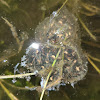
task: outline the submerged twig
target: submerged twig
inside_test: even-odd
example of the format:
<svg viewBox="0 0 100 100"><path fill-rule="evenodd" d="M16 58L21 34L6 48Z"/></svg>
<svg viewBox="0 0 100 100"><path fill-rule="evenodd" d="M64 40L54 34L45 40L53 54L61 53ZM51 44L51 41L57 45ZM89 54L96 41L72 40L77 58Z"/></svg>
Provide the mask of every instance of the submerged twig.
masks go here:
<svg viewBox="0 0 100 100"><path fill-rule="evenodd" d="M10 28L12 32L13 37L15 38L18 45L20 45L20 40L18 39L18 35L16 30L14 26L5 18L1 17L6 23Z"/></svg>
<svg viewBox="0 0 100 100"><path fill-rule="evenodd" d="M18 34L15 27L5 18L1 17L6 23L10 28L13 36L16 40L17 43L19 47L18 48L18 53L21 51L25 40L29 37L27 36L24 37L26 38L21 41L19 40L18 35ZM23 31L22 34L25 34Z"/></svg>
<svg viewBox="0 0 100 100"><path fill-rule="evenodd" d="M18 100L18 98L13 95L2 83L0 80L0 84L3 89L11 100Z"/></svg>
<svg viewBox="0 0 100 100"><path fill-rule="evenodd" d="M24 41L21 41L18 49L18 53L21 51L24 43Z"/></svg>

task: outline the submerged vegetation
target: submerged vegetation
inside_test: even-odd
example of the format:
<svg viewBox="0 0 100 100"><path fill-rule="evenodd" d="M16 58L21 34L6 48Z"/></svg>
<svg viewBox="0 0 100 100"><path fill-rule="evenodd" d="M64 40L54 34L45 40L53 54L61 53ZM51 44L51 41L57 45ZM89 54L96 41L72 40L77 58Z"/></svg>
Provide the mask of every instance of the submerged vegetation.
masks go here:
<svg viewBox="0 0 100 100"><path fill-rule="evenodd" d="M59 38L56 39L58 39L56 44L55 45L55 40L51 38L53 36L47 33L46 33L43 38L40 33L36 36L34 30L35 28L37 33L43 30L42 28L43 24L40 26L36 28L36 26L41 20L45 20L45 17L50 15L49 13L48 15L49 9L51 13L52 12L56 9L57 10L56 14L57 14L62 10L65 5L69 11L76 17L78 24L77 30L76 31L77 31L79 36L74 39L72 36L72 40L75 40L74 43L80 46L81 43L84 52L80 53L82 58L86 57L88 61L94 68L94 74L96 69L96 71L99 78L95 77L97 78L99 83L100 83L100 79L99 81L100 76L100 53L97 51L100 51L100 32L99 27L94 25L93 30L92 28L92 24L88 20L89 17L93 20L96 16L100 16L100 9L98 5L94 5L92 2L88 1L89 2L85 2L82 0L64 0L66 1L57 0L57 2L50 0L44 0L40 2L36 2L34 1L38 6L38 8L32 6L36 6L35 5L31 5L33 8L31 9L38 9L38 15L37 13L36 15L36 11L31 10L29 5L33 3L30 2L27 6L27 1L24 2L26 6L24 8L23 4L21 8L20 1L21 3L23 2L19 0L18 2L11 0L0 0L0 12L1 10L0 17L1 24L0 29L1 29L0 36L0 67L0 85L5 92L11 100L20 100L21 96L17 97L17 92L15 95L14 91L18 90L22 90L24 94L28 92L25 90L30 90L30 92L32 93L30 98L25 96L21 100L25 99L26 100L38 100L40 97L40 100L44 99L43 98L43 97L52 100L48 97L44 96L45 91L49 89L53 86L60 84L61 80L63 80L62 76L63 76L61 71L61 74L58 70L58 67L54 67L57 66L61 66L60 71L64 70L63 69L62 65L64 65L64 50L68 50L63 46L59 46L59 42ZM30 37L34 37L34 34L37 38L38 40L42 42L46 40L47 42L46 34L50 37L50 49L47 44L47 47L50 50L47 56L52 54L53 62L50 66L49 68L44 69L46 65L42 66L43 70L41 70L33 71L34 67L31 72L31 67L22 67L20 62L24 62L22 61L24 60L20 61L20 60L23 55L28 44L29 45L34 39ZM63 95L64 95L64 99L71 100L71 98L67 95L71 95L72 94L67 94L68 90L62 91L64 90L61 90ZM79 91L83 92L83 93L88 95L88 91L91 91L91 85L90 87L87 91L83 86L83 88L81 87ZM39 86L40 80L41 79L32 75L38 75L43 76L47 76L45 77L45 81L41 81L42 82ZM41 96L38 97L36 94L33 98L33 91L31 91L32 90L37 90L39 94L39 96L41 92ZM62 49L62 57L57 65L56 66L56 62L58 62L57 58L58 58L60 54ZM62 42L64 46L66 43L70 44L70 42L66 41L66 36L64 36L64 41L60 41L61 42ZM62 30L66 31L65 26L64 26L59 29L61 32ZM30 54L29 56L31 55L36 58L35 54L38 54L38 51L35 51L34 55ZM51 47L58 48L60 48L53 51L52 51ZM53 78L49 76L53 75L56 80L52 82ZM100 89L96 87L93 87L97 90L95 91L100 91ZM75 67L77 71L80 71L79 67ZM55 51L59 51L54 55L51 53L54 52L55 54ZM33 65L34 62L32 62L30 66L34 66ZM38 20L37 16L39 16L42 15ZM87 61L83 60L82 64L86 62ZM13 88L16 90L9 89L9 87ZM46 19L44 24L48 23ZM58 20L61 25L63 23L62 22ZM93 99L93 95L91 100L96 100L98 99ZM1 95L0 99L2 100L3 97ZM71 62L69 66L73 66ZM43 88L41 88L41 84L43 84ZM45 63L47 60L47 64L48 63L47 59L45 59ZM40 60L38 59L37 59L39 64ZM71 31L74 34L75 31ZM73 86L74 88L74 84L70 84ZM91 93L92 95L93 93L93 89ZM46 47L44 44L43 47L41 48L45 47ZM49 5L50 1L52 3ZM55 74L56 72L60 74ZM80 81L83 77L79 79ZM62 36L62 35L58 37L63 37ZM76 50L80 49L81 52L80 48L76 49ZM87 74L89 74L89 70ZM79 86L75 85L79 88ZM65 34L63 31L62 33ZM67 77L66 73L65 76ZM83 82L82 85L84 86ZM92 77L91 74L90 77ZM29 8L29 13L28 11ZM53 16L54 17L57 15ZM100 26L100 21L99 24ZM52 22L51 25L52 27ZM52 30L51 33L52 35ZM90 49L92 48L93 50ZM43 52L45 51L40 51ZM65 68L64 71L66 70ZM3 80L6 79L8 80Z"/></svg>

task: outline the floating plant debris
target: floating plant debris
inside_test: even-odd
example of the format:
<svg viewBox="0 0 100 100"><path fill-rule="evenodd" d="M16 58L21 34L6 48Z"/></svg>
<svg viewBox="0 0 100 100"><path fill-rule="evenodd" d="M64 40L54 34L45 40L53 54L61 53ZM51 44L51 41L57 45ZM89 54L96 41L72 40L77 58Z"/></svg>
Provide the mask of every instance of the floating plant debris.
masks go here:
<svg viewBox="0 0 100 100"><path fill-rule="evenodd" d="M31 72L38 72L35 74L41 77L41 86L43 89L47 77L49 72L52 70L52 72L49 78L49 80L46 89L51 90L49 89L53 89L54 91L55 86L59 86L58 87L63 84L67 84L70 83L72 84L82 79L86 74L88 69L87 68L87 60L80 46L80 40L77 32L78 28L77 20L74 15L69 12L66 8L67 7L63 7L57 14L55 11L56 15L53 14L49 17L45 18L43 22L40 23L37 27L35 31L35 39L36 41L29 46L26 50L26 56L25 54L22 58L21 65L25 67ZM60 53L56 59L56 56L58 52ZM55 63L53 68L52 65L55 60ZM60 50L60 52L58 51Z"/></svg>

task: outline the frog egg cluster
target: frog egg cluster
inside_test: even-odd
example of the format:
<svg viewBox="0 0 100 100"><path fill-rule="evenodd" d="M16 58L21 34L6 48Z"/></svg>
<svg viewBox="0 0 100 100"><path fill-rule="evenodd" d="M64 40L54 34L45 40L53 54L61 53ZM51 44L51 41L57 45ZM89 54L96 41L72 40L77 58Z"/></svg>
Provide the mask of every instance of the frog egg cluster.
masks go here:
<svg viewBox="0 0 100 100"><path fill-rule="evenodd" d="M47 87L48 87L48 90L53 89L57 86L59 87L60 85L65 84L71 83L72 84L82 79L86 74L88 69L87 68L87 60L80 46L79 39L79 37L77 33L77 21L74 15L69 12L66 7L63 7L60 11L56 16L52 15L49 17L45 18L43 22L40 23L37 27L35 31L35 42L30 45L26 50L26 55L23 56L24 59L22 59L21 65L25 67L31 72L38 72L35 74L41 77L41 86L43 89L48 73L52 70ZM55 62L54 66L53 67L54 60ZM58 53L58 57L57 55Z"/></svg>

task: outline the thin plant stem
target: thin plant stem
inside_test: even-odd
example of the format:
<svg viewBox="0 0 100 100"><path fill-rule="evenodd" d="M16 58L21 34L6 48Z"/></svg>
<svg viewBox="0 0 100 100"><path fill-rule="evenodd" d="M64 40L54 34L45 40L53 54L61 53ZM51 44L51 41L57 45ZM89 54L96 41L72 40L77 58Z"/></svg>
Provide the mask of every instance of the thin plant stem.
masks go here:
<svg viewBox="0 0 100 100"><path fill-rule="evenodd" d="M44 93L46 89L47 84L50 76L53 70L53 69L49 72L49 73L46 80L43 90L41 95L40 100L42 100ZM54 66L59 55L61 50L61 47L58 52L54 61L53 62L52 67L54 67Z"/></svg>
<svg viewBox="0 0 100 100"><path fill-rule="evenodd" d="M9 4L5 1L4 0L0 0L1 3L9 8L10 8Z"/></svg>
<svg viewBox="0 0 100 100"><path fill-rule="evenodd" d="M23 74L11 75L0 75L0 79L4 79L13 78L22 78L26 76L33 75L37 74L35 73L25 73L27 74Z"/></svg>
<svg viewBox="0 0 100 100"><path fill-rule="evenodd" d="M100 74L100 69L93 63L91 59L87 56L88 60L98 73Z"/></svg>
<svg viewBox="0 0 100 100"><path fill-rule="evenodd" d="M87 10L91 12L96 13L100 11L100 8L97 7L93 5L88 4L81 2L81 5Z"/></svg>
<svg viewBox="0 0 100 100"><path fill-rule="evenodd" d="M20 87L13 85L9 83L4 80L0 79L0 81L1 81L7 85L13 88L23 90L29 90L29 89L24 87ZM32 88L36 87L34 86L32 87L30 88Z"/></svg>
<svg viewBox="0 0 100 100"><path fill-rule="evenodd" d="M65 1L62 6L58 9L57 13L59 13L59 12L68 1L69 0L65 0Z"/></svg>
<svg viewBox="0 0 100 100"><path fill-rule="evenodd" d="M96 41L97 39L96 38L90 31L87 27L77 13L77 16L84 29L85 29L90 36L90 37Z"/></svg>
<svg viewBox="0 0 100 100"><path fill-rule="evenodd" d="M89 54L87 54L90 58L98 62L100 62L100 59L94 57Z"/></svg>
<svg viewBox="0 0 100 100"><path fill-rule="evenodd" d="M79 12L87 16L93 16L97 13L91 12L89 12L81 11Z"/></svg>
<svg viewBox="0 0 100 100"><path fill-rule="evenodd" d="M10 28L13 36L16 40L17 44L20 45L20 40L18 39L18 35L15 27L5 18L1 17L6 23Z"/></svg>
<svg viewBox="0 0 100 100"><path fill-rule="evenodd" d="M1 81L0 80L0 84L3 89L11 100L18 100L7 88L3 85Z"/></svg>
<svg viewBox="0 0 100 100"><path fill-rule="evenodd" d="M59 78L55 81L53 83L51 82L52 83L45 88L47 89L51 87L55 84L56 85L59 83L62 78L61 76L60 78Z"/></svg>
<svg viewBox="0 0 100 100"><path fill-rule="evenodd" d="M84 43L94 47L100 48L100 45L96 43L87 41L81 41Z"/></svg>

